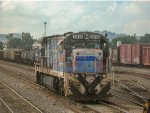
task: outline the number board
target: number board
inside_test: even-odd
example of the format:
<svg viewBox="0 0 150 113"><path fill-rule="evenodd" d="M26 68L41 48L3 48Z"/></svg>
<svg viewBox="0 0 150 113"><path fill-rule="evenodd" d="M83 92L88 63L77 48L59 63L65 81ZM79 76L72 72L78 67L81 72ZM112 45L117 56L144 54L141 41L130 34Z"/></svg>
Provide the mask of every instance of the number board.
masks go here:
<svg viewBox="0 0 150 113"><path fill-rule="evenodd" d="M78 34L74 34L73 37L74 40L84 40L82 39L87 40L97 40L101 38L101 36L99 35L84 35Z"/></svg>

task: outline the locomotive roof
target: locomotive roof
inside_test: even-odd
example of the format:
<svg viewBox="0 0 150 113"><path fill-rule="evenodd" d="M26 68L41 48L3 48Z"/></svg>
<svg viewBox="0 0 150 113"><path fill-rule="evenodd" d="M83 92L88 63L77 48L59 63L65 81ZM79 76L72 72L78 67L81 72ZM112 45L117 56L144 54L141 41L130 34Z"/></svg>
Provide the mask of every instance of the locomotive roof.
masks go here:
<svg viewBox="0 0 150 113"><path fill-rule="evenodd" d="M107 38L106 38L101 34L93 32L79 32L75 33L71 32L69 32L59 35L55 35L43 37L42 42L46 42L48 38L49 39L50 37L50 39L60 37L64 37L62 41L65 39L65 40L73 35L79 34L82 35L90 34L91 35L99 35L100 36L100 40L104 41L102 42L107 42Z"/></svg>

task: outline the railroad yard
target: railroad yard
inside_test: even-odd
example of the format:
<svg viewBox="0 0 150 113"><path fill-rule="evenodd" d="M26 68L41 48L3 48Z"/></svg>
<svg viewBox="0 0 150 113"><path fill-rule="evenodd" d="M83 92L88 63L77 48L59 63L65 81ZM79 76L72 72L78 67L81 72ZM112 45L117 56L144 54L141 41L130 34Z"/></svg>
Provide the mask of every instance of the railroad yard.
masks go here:
<svg viewBox="0 0 150 113"><path fill-rule="evenodd" d="M47 0L49 1L25 0L2 0L0 3L0 23L1 27L0 32L0 113L150 113L150 31L150 18L149 14L150 6L150 2L146 1L107 1L76 0L70 1L63 0L59 1Z"/></svg>
<svg viewBox="0 0 150 113"><path fill-rule="evenodd" d="M101 100L100 101L88 102L78 102L72 101L63 96L61 96L49 90L45 90L45 88L36 84L36 79L35 75L34 68L33 66L25 65L9 62L4 61L0 61L0 109L1 113L55 113L53 112L62 113L85 113L83 112L92 113L141 113L143 109L143 106L147 98L150 98L150 83L149 85L150 79L150 72L149 68L143 68L116 66L113 67L115 72L114 75L114 85L113 85L111 90L107 96Z"/></svg>

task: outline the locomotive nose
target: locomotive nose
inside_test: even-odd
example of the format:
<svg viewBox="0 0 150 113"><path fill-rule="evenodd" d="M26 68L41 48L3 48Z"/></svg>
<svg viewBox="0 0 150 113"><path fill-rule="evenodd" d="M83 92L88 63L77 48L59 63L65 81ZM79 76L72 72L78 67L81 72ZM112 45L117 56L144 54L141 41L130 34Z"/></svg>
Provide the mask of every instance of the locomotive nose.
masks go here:
<svg viewBox="0 0 150 113"><path fill-rule="evenodd" d="M88 88L88 93L91 94L95 94L96 91L95 88L91 87Z"/></svg>
<svg viewBox="0 0 150 113"><path fill-rule="evenodd" d="M73 72L76 73L102 73L103 69L102 59L103 55L102 54L102 50L94 49L88 50L90 49L74 49L73 52Z"/></svg>

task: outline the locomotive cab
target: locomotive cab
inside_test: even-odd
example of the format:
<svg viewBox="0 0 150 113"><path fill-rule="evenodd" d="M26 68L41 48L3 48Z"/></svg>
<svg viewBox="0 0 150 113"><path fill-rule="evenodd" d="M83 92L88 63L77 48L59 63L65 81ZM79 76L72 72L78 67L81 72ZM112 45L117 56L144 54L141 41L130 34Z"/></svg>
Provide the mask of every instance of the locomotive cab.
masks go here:
<svg viewBox="0 0 150 113"><path fill-rule="evenodd" d="M92 33L91 34L85 33L81 33L79 34L75 34L69 35L69 36L65 38L64 45L65 55L66 53L65 57L66 61L65 59L66 64L68 63L72 63L68 66L70 66L74 69L71 70L72 73L99 73L104 74L102 73L107 73L111 70L109 70L108 53L108 46L106 38L104 36Z"/></svg>

